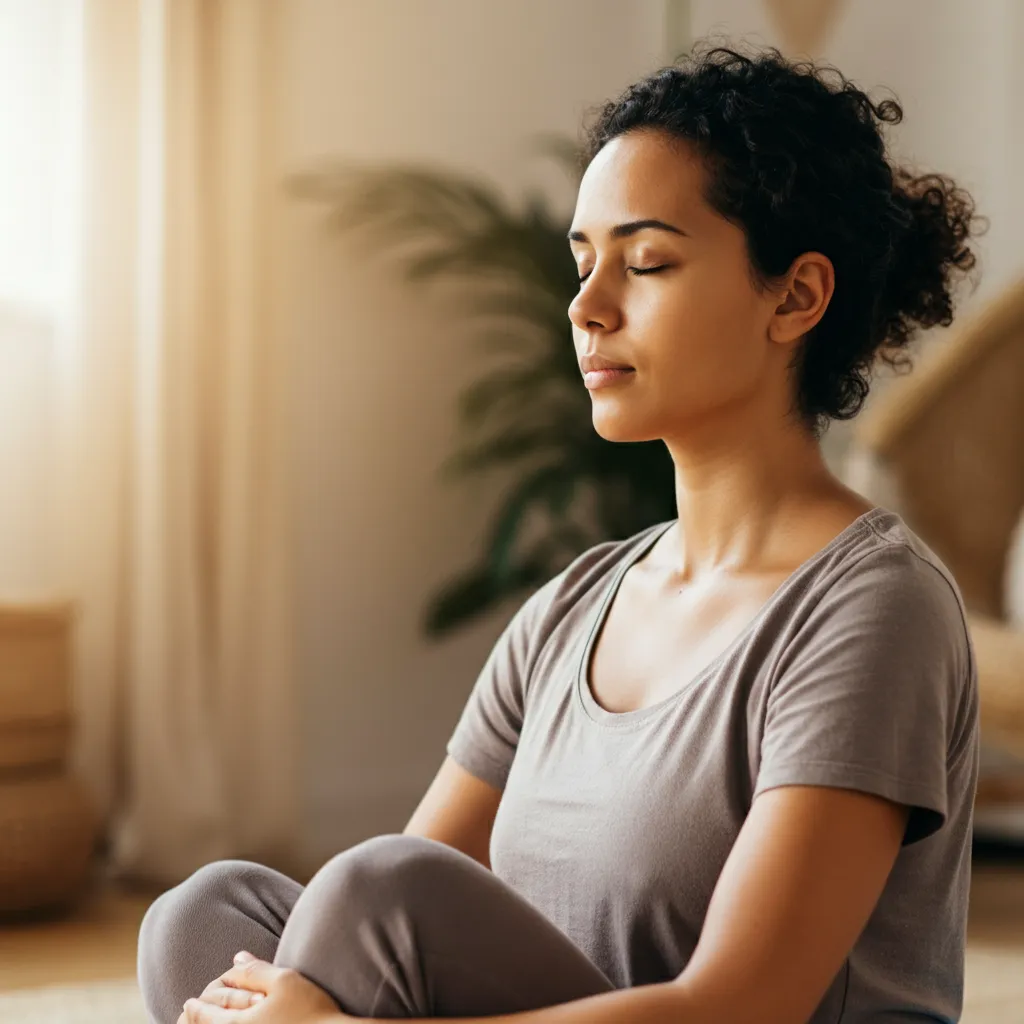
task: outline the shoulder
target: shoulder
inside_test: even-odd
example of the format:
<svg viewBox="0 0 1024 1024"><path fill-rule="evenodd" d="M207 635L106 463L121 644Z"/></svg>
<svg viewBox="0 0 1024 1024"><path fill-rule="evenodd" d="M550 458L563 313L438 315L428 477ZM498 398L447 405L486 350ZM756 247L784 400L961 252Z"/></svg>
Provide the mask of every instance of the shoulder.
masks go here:
<svg viewBox="0 0 1024 1024"><path fill-rule="evenodd" d="M940 557L895 513L881 507L841 544L816 561L780 611L786 618L778 624L783 635L775 678L812 670L817 675L838 676L840 665L847 675L884 688L896 673L911 674L926 684L940 674L947 679L949 688L962 693L973 684L974 656L963 599L955 579Z"/></svg>
<svg viewBox="0 0 1024 1024"><path fill-rule="evenodd" d="M962 618L966 618L966 611L960 590L952 573L935 551L924 542L897 513L883 509L881 514L869 520L869 526L875 540L875 548L882 560L889 559L893 564L904 566L904 571L913 578L919 578L924 586L933 585L956 606Z"/></svg>
<svg viewBox="0 0 1024 1024"><path fill-rule="evenodd" d="M976 718L978 699L977 661L968 621L968 611L961 591L952 572L937 553L894 512L887 512L872 522L872 530L879 543L877 551L864 566L872 570L881 589L879 600L894 613L900 612L905 616L910 634L907 642L919 642L922 663L929 664L927 646L931 646L939 658L946 657L952 663L956 697L965 718Z"/></svg>
<svg viewBox="0 0 1024 1024"><path fill-rule="evenodd" d="M901 611L906 617L929 616L943 618L954 634L966 634L966 609L955 578L939 556L908 525L898 514L882 507L878 507L838 544L831 546L799 572L799 587L794 588L793 601L786 603L793 614L796 631L822 624L836 616L866 615L869 619Z"/></svg>
<svg viewBox="0 0 1024 1024"><path fill-rule="evenodd" d="M614 573L643 549L647 547L669 526L671 521L667 520L647 527L623 539L610 540L596 544L577 555L565 569L553 580L552 599L570 603L577 600Z"/></svg>
<svg viewBox="0 0 1024 1024"><path fill-rule="evenodd" d="M876 693L923 701L939 697L965 723L977 701L977 670L964 602L955 578L939 556L894 512L881 508L844 549L836 552L808 587L778 665L780 683L790 673L793 680L805 675L816 680L835 678L856 691Z"/></svg>
<svg viewBox="0 0 1024 1024"><path fill-rule="evenodd" d="M935 551L895 512L882 508L877 515L867 520L868 529L859 550L853 554L837 582L839 593L848 599L856 593L875 607L893 614L900 612L907 627L919 622L940 629L942 635L955 642L968 654L970 645L965 603L953 574Z"/></svg>
<svg viewBox="0 0 1024 1024"><path fill-rule="evenodd" d="M570 563L533 593L522 606L513 620L512 627L525 631L532 638L542 644L568 612L599 590L602 584L669 525L670 520L653 525L622 539L605 541L592 546L575 556Z"/></svg>

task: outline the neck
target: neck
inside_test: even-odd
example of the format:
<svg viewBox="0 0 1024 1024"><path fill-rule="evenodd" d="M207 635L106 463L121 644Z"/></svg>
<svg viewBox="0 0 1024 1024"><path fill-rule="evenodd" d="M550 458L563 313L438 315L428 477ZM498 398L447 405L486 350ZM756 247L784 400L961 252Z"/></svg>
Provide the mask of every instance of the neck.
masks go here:
<svg viewBox="0 0 1024 1024"><path fill-rule="evenodd" d="M773 419L773 426L746 423L733 415L688 431L685 435L665 439L675 467L679 555L678 571L685 580L722 571L739 572L768 562L777 537L815 506L845 502L857 497L832 475L825 462L818 442L806 427L794 421Z"/></svg>

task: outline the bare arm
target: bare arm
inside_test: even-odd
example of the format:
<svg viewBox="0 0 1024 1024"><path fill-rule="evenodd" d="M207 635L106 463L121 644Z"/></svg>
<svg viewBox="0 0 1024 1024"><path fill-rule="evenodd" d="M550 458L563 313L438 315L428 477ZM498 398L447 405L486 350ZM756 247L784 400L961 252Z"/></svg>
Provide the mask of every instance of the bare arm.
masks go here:
<svg viewBox="0 0 1024 1024"><path fill-rule="evenodd" d="M404 834L434 839L465 853L490 869L489 852L490 836L502 793L469 773L448 755L405 828Z"/></svg>

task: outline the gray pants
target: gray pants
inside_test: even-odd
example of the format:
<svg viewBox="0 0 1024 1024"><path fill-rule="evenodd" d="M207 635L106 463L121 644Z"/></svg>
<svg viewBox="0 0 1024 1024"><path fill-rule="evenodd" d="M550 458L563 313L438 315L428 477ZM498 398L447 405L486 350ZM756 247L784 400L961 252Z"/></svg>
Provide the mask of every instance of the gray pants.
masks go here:
<svg viewBox="0 0 1024 1024"><path fill-rule="evenodd" d="M209 982L230 968L234 953L244 948L257 957L296 970L330 994L341 1010L355 1016L392 1018L486 1016L542 1008L614 989L610 981L569 938L517 893L472 858L434 840L402 835L384 835L365 841L331 858L305 887L277 871L249 861L228 860L211 863L159 897L147 911L138 936L138 977L148 1014L156 1024L176 1024L186 998L198 996Z"/></svg>

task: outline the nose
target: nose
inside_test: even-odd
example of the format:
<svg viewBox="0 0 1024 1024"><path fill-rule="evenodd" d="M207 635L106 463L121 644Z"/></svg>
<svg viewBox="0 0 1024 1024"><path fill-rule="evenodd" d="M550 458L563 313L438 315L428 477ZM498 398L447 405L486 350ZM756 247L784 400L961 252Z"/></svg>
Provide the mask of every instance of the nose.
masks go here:
<svg viewBox="0 0 1024 1024"><path fill-rule="evenodd" d="M597 273L595 270L581 285L579 291L568 307L569 318L573 325L582 331L602 330L613 331L618 328L621 318L621 313L617 304L606 288L602 288L597 280Z"/></svg>

